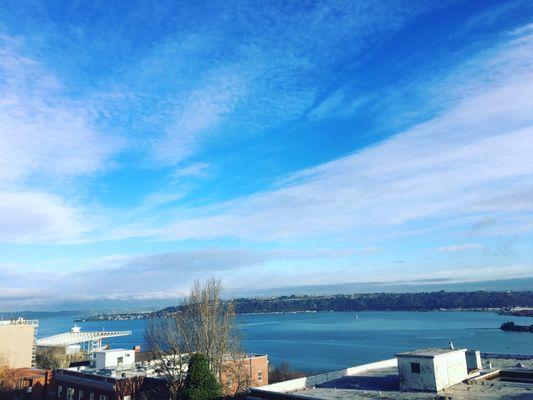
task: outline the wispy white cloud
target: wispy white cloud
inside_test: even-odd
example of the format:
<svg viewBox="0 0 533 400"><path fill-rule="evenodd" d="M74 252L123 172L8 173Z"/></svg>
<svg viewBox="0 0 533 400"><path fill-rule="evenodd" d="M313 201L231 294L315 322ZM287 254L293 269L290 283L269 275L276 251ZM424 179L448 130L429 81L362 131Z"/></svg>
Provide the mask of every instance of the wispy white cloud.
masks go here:
<svg viewBox="0 0 533 400"><path fill-rule="evenodd" d="M512 210L496 199L505 194L509 196L518 195L532 182L533 166L529 161L533 145L533 130L529 126L515 130L504 128L496 132L492 122L500 116L506 119L509 111L504 104L503 109L493 109L491 113L485 108L477 109L477 120L483 112L492 126L488 129L458 120L464 116L461 106L443 117L425 124L378 145L353 155L303 172L292 177L292 183L280 188L220 204L217 209L209 208L190 210L194 213L211 215L183 219L177 223L158 229L161 238L170 240L227 236L235 236L247 239L270 239L332 234L350 229L374 226L391 226L429 217L452 218L468 214L495 211L507 212ZM493 130L493 135L481 136L479 131ZM512 100L505 97L498 97L502 104ZM509 206L514 209L519 205L513 201ZM527 202L520 202L524 208L529 208ZM509 96L515 96L517 91L509 91Z"/></svg>
<svg viewBox="0 0 533 400"><path fill-rule="evenodd" d="M392 6L390 2L363 1L356 5L351 2L318 2L309 7L295 6L279 7L269 3L254 5L230 2L224 5L224 11L215 18L207 18L192 27L187 25L176 35L170 35L155 44L134 65L121 83L125 91L133 93L137 99L139 118L133 117L133 128L140 132L151 131L151 136L141 140L151 148L151 154L159 164L174 165L202 152L205 146L217 141L246 138L299 119L315 106L310 115L314 118L321 118L327 113L336 113L338 117L348 116L364 101L363 97L354 100L338 92L320 104L315 104L328 90L334 78L336 67L347 58L355 60L364 52L369 53L378 42L384 41L417 16L431 9L438 9L446 3L440 2L411 4L410 7ZM238 22L228 26L227 20ZM161 65L173 65L167 69Z"/></svg>
<svg viewBox="0 0 533 400"><path fill-rule="evenodd" d="M476 243L465 243L463 244L458 244L443 246L438 247L437 250L440 252L460 252L473 250L485 248L482 244Z"/></svg>
<svg viewBox="0 0 533 400"><path fill-rule="evenodd" d="M62 184L74 178L97 173L111 167L110 157L119 149L118 140L102 135L96 127L97 116L89 104L69 99L61 82L38 60L24 55L24 42L0 35L0 242L60 241L74 238L89 228L90 224L84 219L79 205L71 204L53 191L73 193L69 190L62 190Z"/></svg>
<svg viewBox="0 0 533 400"><path fill-rule="evenodd" d="M308 117L314 120L319 120L328 118L333 119L352 117L358 110L363 105L369 100L365 97L357 97L354 99L349 98L339 90L337 90L324 99L308 113Z"/></svg>
<svg viewBox="0 0 533 400"><path fill-rule="evenodd" d="M50 242L72 240L81 236L90 226L80 209L68 204L60 197L42 192L0 192L0 242Z"/></svg>
<svg viewBox="0 0 533 400"><path fill-rule="evenodd" d="M174 181L178 181L183 178L187 178L191 177L196 178L204 178L210 175L210 171L213 167L209 164L204 162L197 162L190 164L177 167L173 173L172 171L171 177Z"/></svg>
<svg viewBox="0 0 533 400"><path fill-rule="evenodd" d="M383 252L383 249L379 247L375 246L365 246L358 250L359 255L360 254L377 254Z"/></svg>
<svg viewBox="0 0 533 400"><path fill-rule="evenodd" d="M212 74L204 85L188 94L175 111L176 115L166 130L166 134L155 143L154 150L155 157L163 163L173 165L188 157L198 150L198 146L208 138L228 114L232 112L243 95L244 85L241 78L230 71L223 70Z"/></svg>
<svg viewBox="0 0 533 400"><path fill-rule="evenodd" d="M504 215L517 211L531 211L531 203L524 198L533 185L533 164L529 161L533 148L533 96L533 76L524 68L532 59L533 35L525 35L503 47L488 59L478 59L479 63L504 66L506 72L494 77L490 71L482 76L486 84L472 95L466 95L439 116L370 147L343 158L296 173L268 190L226 202L198 208L178 209L168 213L165 217L176 222L157 227L144 224L144 229L123 227L120 234L156 237L161 240L204 239L234 237L247 240L280 240L344 234L372 234L385 228L392 230L423 220L434 225L446 224L469 215L480 218L489 213ZM526 218L516 224L529 224Z"/></svg>
<svg viewBox="0 0 533 400"><path fill-rule="evenodd" d="M0 183L10 182L28 179L36 175L40 177L70 177L97 172L108 166L110 156L117 150L118 142L111 137L106 137L99 132L95 124L96 117L87 104L69 100L61 83L42 63L23 54L23 45L17 41L0 35Z"/></svg>

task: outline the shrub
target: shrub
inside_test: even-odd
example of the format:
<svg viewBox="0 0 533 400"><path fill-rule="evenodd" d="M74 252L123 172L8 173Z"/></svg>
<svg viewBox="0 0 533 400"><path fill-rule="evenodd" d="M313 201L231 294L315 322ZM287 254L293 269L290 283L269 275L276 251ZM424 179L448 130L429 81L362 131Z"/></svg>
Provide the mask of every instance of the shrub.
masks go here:
<svg viewBox="0 0 533 400"><path fill-rule="evenodd" d="M203 355L199 353L195 353L191 358L189 362L184 392L186 400L211 400L221 396L220 386L212 372L210 370L207 358Z"/></svg>

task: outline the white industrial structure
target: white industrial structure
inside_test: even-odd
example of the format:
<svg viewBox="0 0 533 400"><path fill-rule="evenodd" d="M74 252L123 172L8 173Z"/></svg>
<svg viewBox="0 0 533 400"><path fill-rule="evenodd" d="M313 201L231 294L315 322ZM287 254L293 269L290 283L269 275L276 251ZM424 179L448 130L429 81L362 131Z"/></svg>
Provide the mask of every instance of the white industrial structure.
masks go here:
<svg viewBox="0 0 533 400"><path fill-rule="evenodd" d="M469 376L467 365L466 349L453 349L429 348L396 354L398 362L398 370L400 378L400 389L408 391L428 391L437 392L457 384L467 379Z"/></svg>
<svg viewBox="0 0 533 400"><path fill-rule="evenodd" d="M38 347L60 347L65 348L65 352L69 353L82 350L88 353L93 353L103 348L102 343L102 339L131 335L132 331L103 331L81 332L80 327L74 326L70 332L55 335L39 339L35 342Z"/></svg>
<svg viewBox="0 0 533 400"><path fill-rule="evenodd" d="M108 349L94 352L94 365L95 369L99 370L103 369L120 368L130 368L135 362L135 350L115 349Z"/></svg>

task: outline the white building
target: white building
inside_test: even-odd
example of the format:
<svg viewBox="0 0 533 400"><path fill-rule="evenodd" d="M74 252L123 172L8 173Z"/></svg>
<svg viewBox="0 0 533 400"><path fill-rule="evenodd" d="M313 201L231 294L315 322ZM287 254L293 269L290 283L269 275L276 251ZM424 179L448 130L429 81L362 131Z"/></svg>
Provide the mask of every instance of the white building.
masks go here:
<svg viewBox="0 0 533 400"><path fill-rule="evenodd" d="M429 348L396 354L398 362L398 370L400 378L400 389L403 391L428 391L437 392L466 380L469 376L467 366L466 349L451 349Z"/></svg>
<svg viewBox="0 0 533 400"><path fill-rule="evenodd" d="M101 350L94 353L95 369L99 370L103 369L124 368L128 368L132 366L135 362L135 350L115 349L110 349L108 350Z"/></svg>

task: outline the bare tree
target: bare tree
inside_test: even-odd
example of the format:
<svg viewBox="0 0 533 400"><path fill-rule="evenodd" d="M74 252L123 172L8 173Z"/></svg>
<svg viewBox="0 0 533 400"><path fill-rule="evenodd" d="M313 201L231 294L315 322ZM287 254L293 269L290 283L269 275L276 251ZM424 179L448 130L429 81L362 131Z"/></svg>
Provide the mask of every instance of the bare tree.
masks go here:
<svg viewBox="0 0 533 400"><path fill-rule="evenodd" d="M287 362L284 361L278 366L269 365L269 383L281 382L292 379L300 378L305 376L304 372L294 370Z"/></svg>
<svg viewBox="0 0 533 400"><path fill-rule="evenodd" d="M239 344L235 321L235 314L231 302L223 301L221 297L222 288L220 281L211 278L202 285L199 281L195 282L189 297L183 302L177 317L177 324L184 339L186 351L190 353L197 352L206 356L213 372L220 378L223 364L226 358L238 350Z"/></svg>
<svg viewBox="0 0 533 400"><path fill-rule="evenodd" d="M61 368L67 368L69 365L69 361L68 357L62 349L54 347L47 347L38 350L35 357L36 363L39 368L53 370Z"/></svg>
<svg viewBox="0 0 533 400"><path fill-rule="evenodd" d="M37 350L36 355L36 363L39 368L52 370L69 367L70 363L78 361L88 360L88 356L84 352L79 352L71 354L66 354L64 349L59 347L45 347Z"/></svg>
<svg viewBox="0 0 533 400"><path fill-rule="evenodd" d="M252 377L249 365L246 359L246 355L239 352L234 352L226 355L220 376L220 382L222 386L222 392L227 396L232 396L238 393L240 393L248 389L252 383Z"/></svg>
<svg viewBox="0 0 533 400"><path fill-rule="evenodd" d="M183 339L178 328L176 318L169 319L154 319L150 320L145 334L146 341L154 359L157 363L156 367L156 371L163 377L165 381L168 398L172 400L179 400L183 398L183 392L185 380L185 372L188 359L186 351L184 350ZM148 393L146 397L163 398L162 393Z"/></svg>
<svg viewBox="0 0 533 400"><path fill-rule="evenodd" d="M3 395L10 392L14 390L16 381L14 371L13 369L9 368L7 364L3 362L3 359L0 359L0 398L3 398Z"/></svg>
<svg viewBox="0 0 533 400"><path fill-rule="evenodd" d="M193 286L189 296L182 301L174 317L166 320L152 320L149 324L146 334L146 340L153 355L160 366L160 372L166 379L170 399L181 399L187 363L190 355L197 353L201 353L208 359L211 370L221 383L228 381L226 374L231 373L232 388L238 382L238 388L242 390L243 382L241 375L242 368L234 368L231 361L238 358L242 353L240 349L240 339L236 325L236 318L232 303L221 299L222 287L220 281L216 279L210 279L203 283L196 281Z"/></svg>

